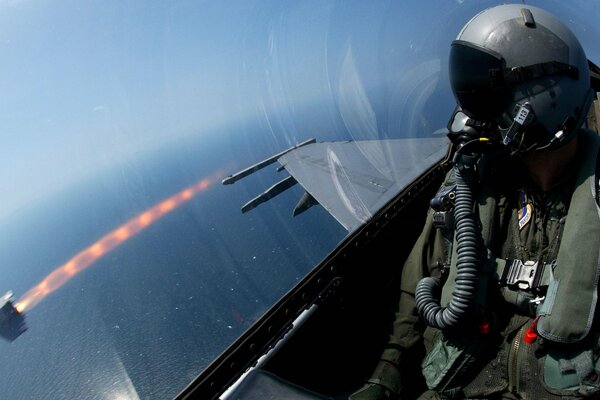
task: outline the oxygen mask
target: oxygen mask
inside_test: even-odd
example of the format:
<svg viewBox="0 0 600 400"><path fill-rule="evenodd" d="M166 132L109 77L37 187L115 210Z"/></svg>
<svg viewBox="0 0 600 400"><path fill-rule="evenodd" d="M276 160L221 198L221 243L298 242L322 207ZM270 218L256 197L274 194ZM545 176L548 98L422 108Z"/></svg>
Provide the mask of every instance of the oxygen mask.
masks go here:
<svg viewBox="0 0 600 400"><path fill-rule="evenodd" d="M499 150L507 151L512 155L524 153L536 147L538 143L535 139L535 129L530 129L535 118L535 114L530 104L526 102L516 105L512 116L507 115L506 113L495 119L480 119L470 116L458 105L454 111L447 126L449 139L456 147L458 156L477 157L484 153Z"/></svg>

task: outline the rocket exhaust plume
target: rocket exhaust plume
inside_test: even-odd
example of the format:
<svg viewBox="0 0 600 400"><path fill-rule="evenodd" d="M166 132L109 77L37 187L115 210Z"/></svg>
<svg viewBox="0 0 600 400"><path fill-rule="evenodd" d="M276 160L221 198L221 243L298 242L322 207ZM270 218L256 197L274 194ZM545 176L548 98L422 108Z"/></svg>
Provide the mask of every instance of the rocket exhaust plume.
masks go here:
<svg viewBox="0 0 600 400"><path fill-rule="evenodd" d="M212 183L215 178L205 178L156 204L107 234L77 254L64 264L58 267L22 296L15 305L16 310L21 313L31 309L47 296L59 288L76 275L86 269L102 256L119 246L125 241L143 230L161 218L209 187Z"/></svg>

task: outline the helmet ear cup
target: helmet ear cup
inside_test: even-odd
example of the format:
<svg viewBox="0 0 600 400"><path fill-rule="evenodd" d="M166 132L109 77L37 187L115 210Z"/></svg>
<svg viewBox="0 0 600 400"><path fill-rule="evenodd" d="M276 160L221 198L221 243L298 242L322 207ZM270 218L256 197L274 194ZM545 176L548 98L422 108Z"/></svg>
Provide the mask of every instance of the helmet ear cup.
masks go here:
<svg viewBox="0 0 600 400"><path fill-rule="evenodd" d="M585 120L593 95L590 78L590 69L587 58L577 38L558 18L540 8L518 4L507 4L489 8L479 13L464 26L451 46L449 61L450 83L457 102L468 116L475 119L497 122L500 126L507 115L512 119L516 117L515 110L525 103L529 104L535 115L535 121L523 128L521 136L523 149L538 150L557 147L567 142Z"/></svg>

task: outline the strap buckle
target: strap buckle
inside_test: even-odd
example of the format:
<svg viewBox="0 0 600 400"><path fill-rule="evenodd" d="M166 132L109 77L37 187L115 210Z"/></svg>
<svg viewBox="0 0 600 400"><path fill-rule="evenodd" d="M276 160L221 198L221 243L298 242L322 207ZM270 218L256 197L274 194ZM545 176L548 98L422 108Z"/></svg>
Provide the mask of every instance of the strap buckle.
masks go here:
<svg viewBox="0 0 600 400"><path fill-rule="evenodd" d="M545 265L541 265L536 261L507 260L506 265L503 271L500 280L500 284L514 290L534 291L540 287L540 282L544 271Z"/></svg>

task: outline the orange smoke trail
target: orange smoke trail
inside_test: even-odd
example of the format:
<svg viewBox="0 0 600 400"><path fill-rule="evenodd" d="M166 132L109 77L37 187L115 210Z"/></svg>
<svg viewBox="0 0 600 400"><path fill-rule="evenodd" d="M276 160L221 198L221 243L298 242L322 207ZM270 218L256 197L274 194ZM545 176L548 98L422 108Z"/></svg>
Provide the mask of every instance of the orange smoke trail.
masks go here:
<svg viewBox="0 0 600 400"><path fill-rule="evenodd" d="M89 267L98 259L147 227L209 187L216 178L205 178L153 206L107 234L46 276L42 281L25 293L15 306L20 313L32 308L47 296L59 288L73 277Z"/></svg>

